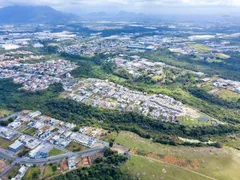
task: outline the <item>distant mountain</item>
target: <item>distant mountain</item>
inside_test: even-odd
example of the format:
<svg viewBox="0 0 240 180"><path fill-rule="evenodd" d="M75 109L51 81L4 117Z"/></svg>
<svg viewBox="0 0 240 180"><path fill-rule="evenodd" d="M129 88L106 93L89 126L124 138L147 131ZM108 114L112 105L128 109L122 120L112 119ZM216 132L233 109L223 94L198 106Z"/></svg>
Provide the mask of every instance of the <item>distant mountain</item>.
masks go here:
<svg viewBox="0 0 240 180"><path fill-rule="evenodd" d="M91 12L93 13L89 13L88 16L108 16L108 14L104 12Z"/></svg>
<svg viewBox="0 0 240 180"><path fill-rule="evenodd" d="M141 13L128 12L124 11L120 11L117 15L118 18L124 18L129 19L138 18L136 19L143 18L147 18L147 16L145 14Z"/></svg>
<svg viewBox="0 0 240 180"><path fill-rule="evenodd" d="M78 20L78 17L74 15L70 14L63 13L52 8L48 6L21 6L15 5L17 6L9 6L1 8L0 9L0 23L66 23L66 22Z"/></svg>
<svg viewBox="0 0 240 180"><path fill-rule="evenodd" d="M109 15L107 13L103 12L94 12L84 15L84 18L90 20L104 20L109 18Z"/></svg>

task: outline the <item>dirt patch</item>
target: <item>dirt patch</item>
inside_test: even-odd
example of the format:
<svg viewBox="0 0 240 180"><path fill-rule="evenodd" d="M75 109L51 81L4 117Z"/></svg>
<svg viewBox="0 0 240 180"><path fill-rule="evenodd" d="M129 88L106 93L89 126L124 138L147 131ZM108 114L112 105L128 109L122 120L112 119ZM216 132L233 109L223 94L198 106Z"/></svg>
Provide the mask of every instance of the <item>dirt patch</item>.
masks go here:
<svg viewBox="0 0 240 180"><path fill-rule="evenodd" d="M198 169L199 165L198 161L197 160L193 160L192 162L191 160L191 165L194 169Z"/></svg>
<svg viewBox="0 0 240 180"><path fill-rule="evenodd" d="M130 148L130 153L135 153L139 150L136 148L132 148L131 150Z"/></svg>
<svg viewBox="0 0 240 180"><path fill-rule="evenodd" d="M197 169L199 166L199 164L197 160L195 160L191 161L180 158L174 157L176 156L166 155L159 155L152 153L150 153L146 156L148 157L156 159L167 163L176 165L186 168L190 168L188 169L192 168Z"/></svg>
<svg viewBox="0 0 240 180"><path fill-rule="evenodd" d="M6 161L0 160L0 172L1 172L8 167L8 163Z"/></svg>
<svg viewBox="0 0 240 180"><path fill-rule="evenodd" d="M46 131L46 130L50 129L50 126L45 126L41 128L42 131Z"/></svg>
<svg viewBox="0 0 240 180"><path fill-rule="evenodd" d="M95 160L99 158L103 158L104 156L104 154L102 153L98 153L94 154L88 157L88 159L91 166L95 161Z"/></svg>
<svg viewBox="0 0 240 180"><path fill-rule="evenodd" d="M90 161L88 157L85 157L80 161L79 162L77 165L77 167L91 166L90 165Z"/></svg>
<svg viewBox="0 0 240 180"><path fill-rule="evenodd" d="M63 160L60 164L61 170L65 171L68 170L68 161L67 160Z"/></svg>

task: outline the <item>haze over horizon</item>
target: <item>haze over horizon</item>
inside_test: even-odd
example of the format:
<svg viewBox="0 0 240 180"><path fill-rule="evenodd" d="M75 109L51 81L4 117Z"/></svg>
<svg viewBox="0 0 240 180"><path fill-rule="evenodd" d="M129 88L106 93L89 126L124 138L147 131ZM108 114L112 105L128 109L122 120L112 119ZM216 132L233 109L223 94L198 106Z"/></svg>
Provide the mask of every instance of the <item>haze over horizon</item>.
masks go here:
<svg viewBox="0 0 240 180"><path fill-rule="evenodd" d="M237 16L240 9L240 0L107 0L109 1L101 0L50 0L37 0L33 1L25 0L0 0L0 7L8 6L13 5L45 5L50 6L58 10L65 12L69 12L80 15L93 12L104 12L112 14L121 11L125 11L139 13L143 13L153 15L159 14L172 15L183 15L187 14L196 15L226 15Z"/></svg>

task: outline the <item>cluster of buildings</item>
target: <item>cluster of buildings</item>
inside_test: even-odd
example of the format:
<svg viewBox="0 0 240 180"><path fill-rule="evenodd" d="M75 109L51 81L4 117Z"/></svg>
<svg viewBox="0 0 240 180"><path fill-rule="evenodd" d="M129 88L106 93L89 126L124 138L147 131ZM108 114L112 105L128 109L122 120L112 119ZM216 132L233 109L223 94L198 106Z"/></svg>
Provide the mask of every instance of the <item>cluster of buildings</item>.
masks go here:
<svg viewBox="0 0 240 180"><path fill-rule="evenodd" d="M61 29L62 27L55 26L51 25L46 25L40 24L42 25L32 24L26 24L22 25L1 25L0 28L1 33L0 36L0 47L7 51L21 48L25 48L30 46L34 48L41 48L44 46L38 42L44 40L53 40L58 41L69 40L73 40L76 38L76 34L67 31L53 32L49 29L57 28Z"/></svg>
<svg viewBox="0 0 240 180"><path fill-rule="evenodd" d="M126 51L127 50L127 46L130 45L129 39L131 38L123 36L111 36L113 37L103 38L94 38L93 40L80 42L77 43L69 46L65 46L61 47L60 51L61 51L72 54L79 54L79 55L92 57L97 54L102 53L113 53L117 52Z"/></svg>
<svg viewBox="0 0 240 180"><path fill-rule="evenodd" d="M9 129L4 127L0 127L0 137L1 137L8 140L14 139L17 135L18 137L18 133L14 131L9 130Z"/></svg>
<svg viewBox="0 0 240 180"><path fill-rule="evenodd" d="M140 52L150 50L155 50L160 46L156 43L148 41L146 43L142 38L143 41L133 38L135 34L112 35L114 36L105 37L101 37L99 33L98 35L91 36L91 40L84 40L78 41L78 42L68 46L64 46L60 47L60 51L72 54L78 54L84 56L92 57L97 54L110 54L130 52Z"/></svg>
<svg viewBox="0 0 240 180"><path fill-rule="evenodd" d="M240 82L236 81L228 80L220 78L221 79L218 79L211 84L215 87L224 89L235 92L240 94Z"/></svg>
<svg viewBox="0 0 240 180"><path fill-rule="evenodd" d="M163 74L163 67L167 66L166 65L165 63L157 62L150 62L148 59L142 58L138 56L134 56L126 57L119 56L115 58L114 57L114 62L115 62L118 68L122 68L124 69L134 77L136 77L146 74L151 77L158 76Z"/></svg>
<svg viewBox="0 0 240 180"><path fill-rule="evenodd" d="M185 115L185 111L183 107L181 102L177 101L172 98L165 95L159 94L148 95L147 93L136 91L131 90L127 88L114 83L102 80L96 79L87 79L80 81L74 85L74 91L68 93L68 97L78 102L81 102L89 105L111 109L116 109L120 111L133 111L146 116L149 116L156 119L160 119L173 122L179 120L177 119Z"/></svg>
<svg viewBox="0 0 240 180"><path fill-rule="evenodd" d="M77 66L69 61L63 60L54 60L50 61L33 64L29 64L15 63L17 64L8 63L8 65L3 67L0 67L0 78L12 78L14 82L18 84L22 84L22 89L23 89L27 91L36 91L43 90L47 88L52 84L60 82L62 76L75 69Z"/></svg>
<svg viewBox="0 0 240 180"><path fill-rule="evenodd" d="M1 55L0 56L0 67L6 67L10 64L16 64L24 61L31 60L40 60L44 58L44 56L40 55L33 55L33 53L29 51L11 51L6 53L5 53Z"/></svg>
<svg viewBox="0 0 240 180"><path fill-rule="evenodd" d="M34 112L28 111L22 111L15 120L6 127L0 127L0 136L8 140L16 139L8 148L10 152L16 153L25 147L29 149L28 157L32 159L46 158L49 156L49 152L54 148L60 149L65 152L70 152L65 148L73 141L79 144L90 148L95 147L105 147L110 145L106 142L94 137L95 132L89 133L93 136L89 136L85 134L86 129L90 129L87 127L82 127L78 132L72 130L76 125L72 123L65 122L46 116L42 115L39 111Z"/></svg>

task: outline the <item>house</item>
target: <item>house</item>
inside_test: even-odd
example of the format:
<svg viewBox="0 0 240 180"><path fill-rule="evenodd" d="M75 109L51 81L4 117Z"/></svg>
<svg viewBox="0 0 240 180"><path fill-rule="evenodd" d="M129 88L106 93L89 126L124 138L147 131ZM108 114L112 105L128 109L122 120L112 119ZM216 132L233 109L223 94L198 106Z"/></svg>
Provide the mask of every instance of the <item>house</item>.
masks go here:
<svg viewBox="0 0 240 180"><path fill-rule="evenodd" d="M76 168L76 157L72 156L74 157L69 158L68 161L69 170Z"/></svg>

